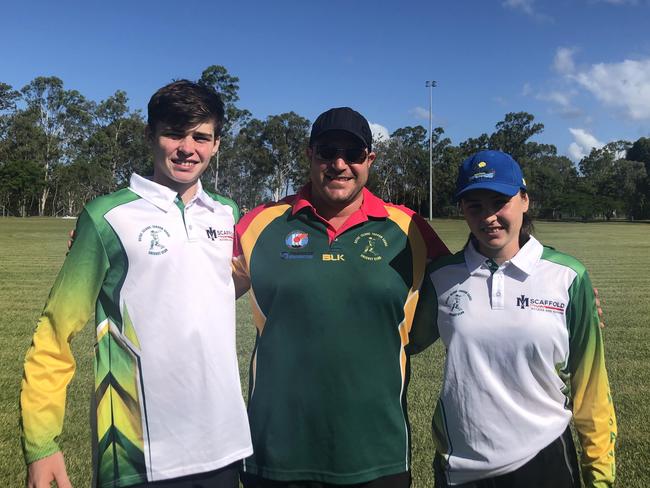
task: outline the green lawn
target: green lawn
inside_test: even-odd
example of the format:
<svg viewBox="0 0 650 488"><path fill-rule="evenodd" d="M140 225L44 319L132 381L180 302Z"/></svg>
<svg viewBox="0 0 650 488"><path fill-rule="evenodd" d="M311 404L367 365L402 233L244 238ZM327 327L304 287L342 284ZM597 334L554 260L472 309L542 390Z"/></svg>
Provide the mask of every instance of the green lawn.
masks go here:
<svg viewBox="0 0 650 488"><path fill-rule="evenodd" d="M542 242L574 255L584 262L601 293L607 326L605 330L606 354L611 386L617 412L619 431L617 456L618 487L645 487L650 479L650 430L646 421L650 418L650 230L649 224L605 223L584 224L538 222L536 235ZM18 437L18 398L23 358L37 319L65 253L67 235L74 221L36 218L24 219L0 219L0 330L3 346L0 351L0 479L5 487L21 487L24 481L24 469ZM88 487L90 478L89 399L92 388L92 327L87 327L73 342L78 364L78 372L70 387L65 428L61 441L74 487ZM432 445L429 430L430 421L441 378L443 349L437 344L412 360L412 377L409 393L409 413L413 432L414 484L416 488L432 486L431 469ZM239 323L238 346L244 392L246 388L248 363L254 337L248 301L245 297L238 304ZM433 221L433 226L452 250L458 250L467 237L463 221Z"/></svg>

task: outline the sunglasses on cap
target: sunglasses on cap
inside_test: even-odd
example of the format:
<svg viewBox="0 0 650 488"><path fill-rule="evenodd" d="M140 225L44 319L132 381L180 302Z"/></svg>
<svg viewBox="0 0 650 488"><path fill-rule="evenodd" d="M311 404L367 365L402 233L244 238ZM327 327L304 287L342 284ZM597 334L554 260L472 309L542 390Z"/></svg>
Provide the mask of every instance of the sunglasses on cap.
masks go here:
<svg viewBox="0 0 650 488"><path fill-rule="evenodd" d="M319 159L325 161L332 161L339 157L343 158L347 163L354 164L363 163L367 157L367 149L364 147L340 148L327 145L317 145L315 148L315 156Z"/></svg>

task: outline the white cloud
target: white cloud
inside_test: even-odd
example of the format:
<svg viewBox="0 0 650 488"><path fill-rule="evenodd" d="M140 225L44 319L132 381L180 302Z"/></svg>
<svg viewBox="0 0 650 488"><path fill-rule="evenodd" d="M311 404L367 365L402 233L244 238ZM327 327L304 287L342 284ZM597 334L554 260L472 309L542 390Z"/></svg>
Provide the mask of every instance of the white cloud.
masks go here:
<svg viewBox="0 0 650 488"><path fill-rule="evenodd" d="M597 138L585 130L578 128L569 128L569 130L573 136L575 141L582 147L588 148L590 150L595 147L600 148L604 146L604 143L600 142Z"/></svg>
<svg viewBox="0 0 650 488"><path fill-rule="evenodd" d="M429 116L429 110L419 106L418 106L408 111L410 112L409 113L413 115L416 119L423 120L427 120L428 122Z"/></svg>
<svg viewBox="0 0 650 488"><path fill-rule="evenodd" d="M519 10L539 21L552 21L553 19L547 15L539 12L535 9L535 0L505 0L502 2L502 6L515 10Z"/></svg>
<svg viewBox="0 0 650 488"><path fill-rule="evenodd" d="M625 5L627 4L632 5L636 5L638 4L638 0L598 0L602 3L607 3L613 5Z"/></svg>
<svg viewBox="0 0 650 488"><path fill-rule="evenodd" d="M533 90L532 89L531 83L525 82L522 88L521 95L523 96L527 96L531 94Z"/></svg>
<svg viewBox="0 0 650 488"><path fill-rule="evenodd" d="M382 140L389 140L389 132L387 128L379 124L370 122L369 124L373 137L373 141L378 142Z"/></svg>
<svg viewBox="0 0 650 488"><path fill-rule="evenodd" d="M583 151L577 143L573 142L569 145L569 146L567 151L570 159L575 162L579 162L584 156L584 152Z"/></svg>
<svg viewBox="0 0 650 488"><path fill-rule="evenodd" d="M606 105L623 109L626 116L634 120L650 119L650 58L642 61L626 60L619 63L600 63L592 66L585 71L579 72L569 76L589 92Z"/></svg>
<svg viewBox="0 0 650 488"><path fill-rule="evenodd" d="M565 92L555 91L551 92L538 94L537 98L544 101L550 101L563 108L571 107L571 95Z"/></svg>
<svg viewBox="0 0 650 488"><path fill-rule="evenodd" d="M575 64L573 58L573 56L576 50L572 48L561 47L557 49L556 54L554 60L554 68L558 73L563 74L572 74L575 70Z"/></svg>
<svg viewBox="0 0 650 488"><path fill-rule="evenodd" d="M579 161L590 153L593 148L600 149L605 145L594 136L585 130L578 128L568 128L575 141L570 144L568 149L569 157L574 161Z"/></svg>
<svg viewBox="0 0 650 488"><path fill-rule="evenodd" d="M584 116L584 111L574 105L572 99L577 94L576 90L560 91L556 90L554 91L538 93L535 97L536 99L549 102L554 106L550 109L551 113L555 113L565 118L574 118Z"/></svg>
<svg viewBox="0 0 650 488"><path fill-rule="evenodd" d="M519 9L529 15L534 15L534 7L533 9L534 0L505 0L502 5L511 8L515 9Z"/></svg>

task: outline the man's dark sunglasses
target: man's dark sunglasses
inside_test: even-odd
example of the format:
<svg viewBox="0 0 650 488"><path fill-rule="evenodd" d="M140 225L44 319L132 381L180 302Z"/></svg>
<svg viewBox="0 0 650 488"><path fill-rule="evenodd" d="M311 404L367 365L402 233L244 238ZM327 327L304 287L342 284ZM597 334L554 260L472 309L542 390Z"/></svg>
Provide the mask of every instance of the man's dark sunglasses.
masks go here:
<svg viewBox="0 0 650 488"><path fill-rule="evenodd" d="M367 157L367 150L363 147L341 148L325 145L317 145L315 149L315 154L318 159L326 161L332 161L341 156L347 163L355 164L356 163L361 163L365 161Z"/></svg>

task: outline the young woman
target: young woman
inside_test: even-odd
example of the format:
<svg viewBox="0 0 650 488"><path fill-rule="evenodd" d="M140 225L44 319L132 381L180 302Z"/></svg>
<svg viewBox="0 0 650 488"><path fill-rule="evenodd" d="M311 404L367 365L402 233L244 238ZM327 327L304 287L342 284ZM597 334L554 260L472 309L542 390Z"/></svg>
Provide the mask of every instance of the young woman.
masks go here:
<svg viewBox="0 0 650 488"><path fill-rule="evenodd" d="M433 434L437 452L434 460L435 486L471 488L496 487L556 488L580 486L580 476L569 424L572 418L582 447L581 472L586 487L610 487L614 480L614 447L616 423L605 367L602 339L592 286L584 266L575 258L543 246L530 234L532 226L527 213L530 203L521 169L510 155L496 151L483 151L464 161L459 171L456 193L471 233L463 251L433 263L427 268L412 334L412 351L420 350L440 336L447 350L443 384L433 421Z"/></svg>

